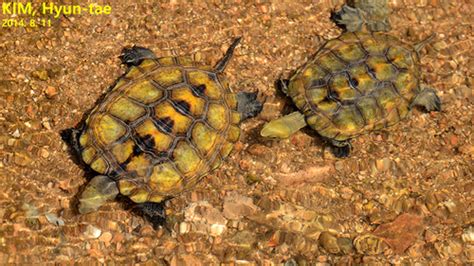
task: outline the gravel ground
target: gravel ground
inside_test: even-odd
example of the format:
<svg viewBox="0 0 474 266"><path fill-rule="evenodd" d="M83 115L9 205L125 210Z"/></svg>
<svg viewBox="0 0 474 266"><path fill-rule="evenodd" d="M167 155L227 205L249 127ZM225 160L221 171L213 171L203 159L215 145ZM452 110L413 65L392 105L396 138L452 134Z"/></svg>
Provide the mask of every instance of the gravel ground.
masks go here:
<svg viewBox="0 0 474 266"><path fill-rule="evenodd" d="M409 118L389 129L362 136L353 141L354 150L350 158L341 160L333 158L322 142L306 129L285 140L270 140L259 137L258 133L264 122L291 111L293 107L272 85L278 77L287 75L307 60L325 40L336 36L341 32L329 19L329 12L343 1L197 1L190 3L172 0L160 3L113 1L111 15L69 15L51 19L51 27L8 27L0 29L0 174L2 185L0 196L0 264L29 264L33 263L66 264L76 262L85 264L105 262L184 265L234 264L287 265L369 263L444 263L465 264L474 263L473 101L474 50L472 2L435 0L411 1L391 1L393 34L409 42L418 42L435 31L436 39L422 51L423 81L435 87L443 103L443 112L426 114L415 110ZM149 223L117 202L110 203L95 213L79 216L74 207L77 194L86 181L83 170L72 161L58 132L79 123L82 115L124 70L117 57L124 46L136 44L149 47L160 56L197 53L204 61L213 64L220 58L234 36L243 35L243 40L226 72L235 91L260 91L267 100L261 116L244 123L242 141L224 167L209 176L194 189L168 202L169 229L154 230Z"/></svg>

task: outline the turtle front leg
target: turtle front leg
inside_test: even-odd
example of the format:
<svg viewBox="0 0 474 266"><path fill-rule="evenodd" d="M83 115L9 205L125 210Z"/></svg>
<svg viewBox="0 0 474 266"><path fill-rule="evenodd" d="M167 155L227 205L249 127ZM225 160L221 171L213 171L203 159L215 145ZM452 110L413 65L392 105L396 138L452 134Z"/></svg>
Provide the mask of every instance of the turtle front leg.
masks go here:
<svg viewBox="0 0 474 266"><path fill-rule="evenodd" d="M108 201L113 200L119 193L119 191L115 181L108 177L103 175L98 175L89 181L84 190L81 194L79 200L79 205L78 207L79 213L84 214L92 212L98 209Z"/></svg>
<svg viewBox="0 0 474 266"><path fill-rule="evenodd" d="M241 118L242 122L243 120L257 116L261 111L263 107L263 104L257 100L257 93L255 92L239 92L237 95L237 111L241 114Z"/></svg>
<svg viewBox="0 0 474 266"><path fill-rule="evenodd" d="M415 98L411 104L410 105L410 109L414 106L422 106L427 112L436 111L441 111L441 102L434 89L430 88L424 88Z"/></svg>
<svg viewBox="0 0 474 266"><path fill-rule="evenodd" d="M131 66L136 66L140 65L143 60L146 59L152 59L156 58L156 55L149 49L142 47L138 46L134 46L130 48L125 48L123 49L121 54L119 57L122 63L125 64L130 67Z"/></svg>
<svg viewBox="0 0 474 266"><path fill-rule="evenodd" d="M139 206L137 206L142 212L147 220L152 223L154 228L156 229L161 226L164 226L166 223L166 212L164 206L164 202L157 203L153 202L145 202L143 203L137 205Z"/></svg>
<svg viewBox="0 0 474 266"><path fill-rule="evenodd" d="M389 31L391 27L388 19L390 11L387 0L369 1L359 1L351 1L350 5L344 4L341 10L331 13L331 18L338 26L347 31L352 32L362 31L363 27L372 32Z"/></svg>
<svg viewBox="0 0 474 266"><path fill-rule="evenodd" d="M352 148L352 146L349 140L342 141L332 140L331 141L331 150L335 157L340 158L344 158L348 157Z"/></svg>

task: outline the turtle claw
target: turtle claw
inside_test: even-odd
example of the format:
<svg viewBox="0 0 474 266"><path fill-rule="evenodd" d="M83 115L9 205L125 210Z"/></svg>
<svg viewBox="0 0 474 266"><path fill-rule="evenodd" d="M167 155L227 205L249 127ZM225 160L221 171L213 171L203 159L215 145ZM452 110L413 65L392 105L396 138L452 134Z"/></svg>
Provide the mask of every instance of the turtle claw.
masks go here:
<svg viewBox="0 0 474 266"><path fill-rule="evenodd" d="M130 67L131 66L138 66L145 59L152 59L156 58L156 55L149 49L142 47L138 46L134 46L130 48L125 48L123 49L121 54L119 57L123 65L124 64L125 64Z"/></svg>
<svg viewBox="0 0 474 266"><path fill-rule="evenodd" d="M157 203L153 202L144 202L146 203L142 203L137 206L141 211L144 215L147 220L151 223L155 229L162 227L163 227L167 229L170 229L166 227L166 214L164 206L164 202Z"/></svg>
<svg viewBox="0 0 474 266"><path fill-rule="evenodd" d="M352 146L349 141L338 141L332 140L331 143L331 150L334 156L338 158L345 158L349 157L350 152L352 148Z"/></svg>

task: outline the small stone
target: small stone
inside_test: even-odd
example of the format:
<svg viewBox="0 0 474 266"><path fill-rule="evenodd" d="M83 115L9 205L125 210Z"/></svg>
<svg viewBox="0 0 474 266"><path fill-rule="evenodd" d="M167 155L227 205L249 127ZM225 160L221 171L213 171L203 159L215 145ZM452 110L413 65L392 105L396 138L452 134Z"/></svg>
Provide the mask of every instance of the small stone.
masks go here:
<svg viewBox="0 0 474 266"><path fill-rule="evenodd" d="M223 215L228 219L233 219L235 220L240 218L246 216L253 214L258 208L253 202L251 198L240 195L236 192L232 192L227 196L225 197L223 207Z"/></svg>
<svg viewBox="0 0 474 266"><path fill-rule="evenodd" d="M437 239L437 237L435 233L434 233L430 230L426 230L424 236L425 241L429 243L432 243L436 241Z"/></svg>
<svg viewBox="0 0 474 266"><path fill-rule="evenodd" d="M462 233L461 237L464 243L474 244L474 226L469 226L468 228L464 229L463 234Z"/></svg>
<svg viewBox="0 0 474 266"><path fill-rule="evenodd" d="M320 236L318 241L321 246L328 252L332 254L336 254L340 253L340 249L337 243L337 237L330 233L326 231L324 232L322 232Z"/></svg>
<svg viewBox="0 0 474 266"><path fill-rule="evenodd" d="M19 138L21 135L19 129L16 129L12 134L13 137L15 138Z"/></svg>
<svg viewBox="0 0 474 266"><path fill-rule="evenodd" d="M7 142L8 147L9 146L13 146L16 142L16 139L12 138L9 138Z"/></svg>
<svg viewBox="0 0 474 266"><path fill-rule="evenodd" d="M196 231L200 233L210 233L219 235L225 232L226 226L227 221L219 210L215 208L206 201L198 201L190 204L185 210L185 222L192 222L196 227Z"/></svg>
<svg viewBox="0 0 474 266"><path fill-rule="evenodd" d="M394 221L389 223L383 224L377 227L373 234L382 238L388 243L395 253L401 254L402 253L417 240L418 236L420 235L424 228L422 217L407 213L405 213L398 216Z"/></svg>
<svg viewBox="0 0 474 266"><path fill-rule="evenodd" d="M467 144L463 145L459 147L459 151L464 154L468 155L472 157L474 157L474 145L472 144Z"/></svg>
<svg viewBox="0 0 474 266"><path fill-rule="evenodd" d="M353 194L353 190L351 188L347 187L343 187L342 189L341 187L340 193L341 197L346 200L352 199L351 198Z"/></svg>
<svg viewBox="0 0 474 266"><path fill-rule="evenodd" d="M435 242L434 246L438 253L441 258L448 258L460 255L461 254L463 249L462 244L459 240L450 239L449 240L442 242Z"/></svg>
<svg viewBox="0 0 474 266"><path fill-rule="evenodd" d="M386 242L382 239L374 235L368 234L367 234L356 237L353 242L356 249L358 253L368 255L375 255L380 254L384 252L388 249L388 246Z"/></svg>
<svg viewBox="0 0 474 266"><path fill-rule="evenodd" d="M47 86L47 87L44 91L45 94L48 99L50 99L57 95L58 93L57 89L56 88L51 86Z"/></svg>
<svg viewBox="0 0 474 266"><path fill-rule="evenodd" d="M34 71L33 71L31 75L33 75L31 76L40 80L45 81L49 78L48 73L49 72L45 69L38 69Z"/></svg>
<svg viewBox="0 0 474 266"><path fill-rule="evenodd" d="M335 168L331 165L313 165L315 166L310 166L305 169L296 172L286 173L278 173L274 176L279 180L278 184L282 186L289 186L297 184L310 183L314 183L321 182L328 178L335 173Z"/></svg>
<svg viewBox="0 0 474 266"><path fill-rule="evenodd" d="M45 217L47 218L48 222L57 226L64 226L64 220L62 218L58 218L55 214L51 213L45 213Z"/></svg>
<svg viewBox="0 0 474 266"><path fill-rule="evenodd" d="M391 163L390 159L388 158L382 158L384 159L380 159L376 160L376 166L378 171L383 172L384 172L390 169Z"/></svg>
<svg viewBox="0 0 474 266"><path fill-rule="evenodd" d="M49 156L49 154L48 150L47 150L43 148L40 150L40 153L41 157L46 158L50 157Z"/></svg>
<svg viewBox="0 0 474 266"><path fill-rule="evenodd" d="M189 223L183 222L181 222L179 226L179 233L181 234L185 234L189 232L191 227Z"/></svg>
<svg viewBox="0 0 474 266"><path fill-rule="evenodd" d="M252 249L256 241L254 233L247 231L240 231L235 234L235 235L228 239L230 247L231 246L249 250Z"/></svg>
<svg viewBox="0 0 474 266"><path fill-rule="evenodd" d="M45 121L41 122L42 126L47 129L50 130L52 129L51 125L48 121Z"/></svg>
<svg viewBox="0 0 474 266"><path fill-rule="evenodd" d="M26 154L18 152L14 153L14 163L21 166L25 166L30 164L32 163L32 159Z"/></svg>
<svg viewBox="0 0 474 266"><path fill-rule="evenodd" d="M337 239L337 243L340 249L343 254L350 254L353 252L354 248L353 244L352 243L352 239L348 238L341 237Z"/></svg>
<svg viewBox="0 0 474 266"><path fill-rule="evenodd" d="M101 234L101 230L92 225L88 225L86 228L86 230L84 232L84 236L89 239L98 239Z"/></svg>
<svg viewBox="0 0 474 266"><path fill-rule="evenodd" d="M109 245L111 241L113 236L112 235L110 232L104 232L99 238L99 240L105 243L107 247Z"/></svg>
<svg viewBox="0 0 474 266"><path fill-rule="evenodd" d="M212 224L210 228L209 232L211 236L218 236L222 235L226 228L226 225L220 224Z"/></svg>

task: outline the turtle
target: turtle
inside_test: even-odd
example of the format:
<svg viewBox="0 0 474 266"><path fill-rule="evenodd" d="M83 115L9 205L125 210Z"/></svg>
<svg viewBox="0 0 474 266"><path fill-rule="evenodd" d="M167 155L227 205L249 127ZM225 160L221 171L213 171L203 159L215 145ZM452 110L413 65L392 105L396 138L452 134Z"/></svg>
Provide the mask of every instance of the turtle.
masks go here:
<svg viewBox="0 0 474 266"><path fill-rule="evenodd" d="M133 204L133 209L137 210L156 227L163 225L166 221L164 202L190 189L205 176L220 166L232 150L234 145L239 139L241 131L239 125L242 121L256 116L262 110L262 104L257 98L257 92L233 93L223 73L242 37L237 37L223 56L214 67L199 62L192 56L157 57L150 49L138 46L124 48L119 58L127 66L127 70L109 89L90 112L84 115L83 121L69 131L73 149L80 159L92 172L93 176L79 195L78 210L80 214L93 212L119 195Z"/></svg>
<svg viewBox="0 0 474 266"><path fill-rule="evenodd" d="M286 138L307 125L317 132L330 145L333 155L339 158L348 157L352 148L350 140L360 135L394 125L406 117L415 106L420 107L428 112L441 110L441 102L434 89L421 83L420 58L419 51L435 36L433 35L414 45L405 42L387 33L391 28L388 19L387 1L377 1L357 0L343 6L341 10L332 12L331 19L344 30L338 37L327 41L314 55L287 80L281 79L277 82L284 93L291 98L299 110L264 124L260 134L265 137Z"/></svg>

